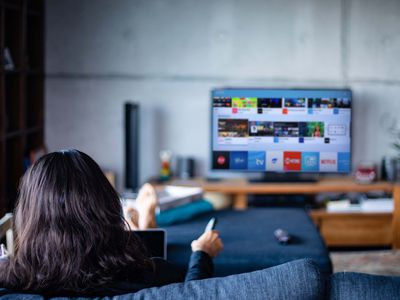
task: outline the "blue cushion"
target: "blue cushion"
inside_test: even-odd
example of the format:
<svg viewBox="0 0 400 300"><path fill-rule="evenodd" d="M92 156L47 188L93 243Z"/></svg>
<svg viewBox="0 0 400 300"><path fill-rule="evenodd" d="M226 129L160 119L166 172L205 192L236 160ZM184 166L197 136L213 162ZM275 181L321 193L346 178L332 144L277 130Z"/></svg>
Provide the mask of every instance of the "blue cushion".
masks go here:
<svg viewBox="0 0 400 300"><path fill-rule="evenodd" d="M400 299L400 277L382 276L349 272L342 272L332 275L330 282L330 299L337 300L357 300L355 299L370 300L380 299L391 300Z"/></svg>
<svg viewBox="0 0 400 300"><path fill-rule="evenodd" d="M208 220L212 217L218 217L217 229L219 229L225 248L215 260L215 276L224 276L263 269L297 259L310 258L314 260L324 274L331 275L332 267L328 252L322 239L307 213L303 209L295 208L257 208L243 211L224 210L204 214L184 223L165 227L168 234L168 260L178 264L182 269L186 269L191 252L190 243L203 232ZM293 243L286 245L279 244L272 233L278 228L286 229L293 237Z"/></svg>
<svg viewBox="0 0 400 300"><path fill-rule="evenodd" d="M160 212L156 217L156 221L159 227L162 227L189 220L198 215L208 212L213 211L213 207L211 203L207 201L203 200L199 200L194 202L185 204L181 206L164 211Z"/></svg>
<svg viewBox="0 0 400 300"><path fill-rule="evenodd" d="M309 300L316 299L323 299L324 295L324 288L318 268L311 260L298 260L271 268L253 272L230 276L223 278L214 278L170 285L159 288L152 288L140 291L130 297L129 295L118 297L112 299L158 299L162 300L169 299L272 299L305 299Z"/></svg>

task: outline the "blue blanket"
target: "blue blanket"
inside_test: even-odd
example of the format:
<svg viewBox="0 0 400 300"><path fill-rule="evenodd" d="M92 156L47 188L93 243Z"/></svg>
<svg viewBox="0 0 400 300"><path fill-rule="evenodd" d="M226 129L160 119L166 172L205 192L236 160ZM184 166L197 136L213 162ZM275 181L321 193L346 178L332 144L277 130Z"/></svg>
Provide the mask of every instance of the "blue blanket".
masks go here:
<svg viewBox="0 0 400 300"><path fill-rule="evenodd" d="M210 202L204 200L201 200L190 203L174 208L164 211L160 212L156 217L156 221L159 227L163 227L174 224L190 220L199 215L203 214L207 212L213 211L213 207Z"/></svg>

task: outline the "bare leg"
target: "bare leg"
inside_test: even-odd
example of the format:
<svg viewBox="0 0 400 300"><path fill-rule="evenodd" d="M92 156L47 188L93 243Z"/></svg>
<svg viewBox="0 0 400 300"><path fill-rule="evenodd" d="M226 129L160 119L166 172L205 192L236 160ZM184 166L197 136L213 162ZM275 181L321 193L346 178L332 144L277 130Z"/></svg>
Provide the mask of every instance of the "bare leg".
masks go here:
<svg viewBox="0 0 400 300"><path fill-rule="evenodd" d="M157 228L156 220L155 216L155 212L157 205L157 194L153 186L147 183L142 186L142 187L139 191L138 196L136 200L136 207L138 214L138 228L141 229Z"/></svg>

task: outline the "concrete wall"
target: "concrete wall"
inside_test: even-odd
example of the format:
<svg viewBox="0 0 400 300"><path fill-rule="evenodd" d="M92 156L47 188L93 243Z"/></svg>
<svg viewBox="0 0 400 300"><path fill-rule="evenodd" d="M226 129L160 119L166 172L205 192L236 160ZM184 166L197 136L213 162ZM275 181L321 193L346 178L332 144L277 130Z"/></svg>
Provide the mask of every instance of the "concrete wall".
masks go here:
<svg viewBox="0 0 400 300"><path fill-rule="evenodd" d="M159 167L158 152L162 149L169 149L179 155L192 155L199 160L199 174L207 174L209 166L209 118L210 104L209 93L212 88L224 86L273 87L351 87L354 92L354 165L363 160L378 162L384 154L394 154L390 148L391 137L387 132L388 126L399 121L397 114L400 108L400 0L259 0L245 1L235 0L47 0L46 47L46 139L50 150L74 147L89 153L105 168L117 171L120 191L122 186L123 164L123 103L128 99L141 104L141 164L140 171L142 180L157 173Z"/></svg>

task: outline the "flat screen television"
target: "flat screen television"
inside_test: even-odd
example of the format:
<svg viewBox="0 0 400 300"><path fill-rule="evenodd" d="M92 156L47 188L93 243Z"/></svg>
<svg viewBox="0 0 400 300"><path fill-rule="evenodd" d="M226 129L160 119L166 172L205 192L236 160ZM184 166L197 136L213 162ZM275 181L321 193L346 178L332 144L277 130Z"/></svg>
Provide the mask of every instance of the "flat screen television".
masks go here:
<svg viewBox="0 0 400 300"><path fill-rule="evenodd" d="M351 169L351 136L352 92L347 89L258 89L235 88L212 89L212 143L212 170L221 170L255 172L304 173L349 173Z"/></svg>

